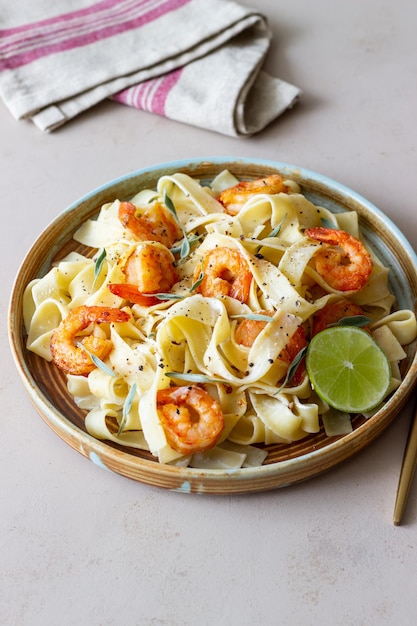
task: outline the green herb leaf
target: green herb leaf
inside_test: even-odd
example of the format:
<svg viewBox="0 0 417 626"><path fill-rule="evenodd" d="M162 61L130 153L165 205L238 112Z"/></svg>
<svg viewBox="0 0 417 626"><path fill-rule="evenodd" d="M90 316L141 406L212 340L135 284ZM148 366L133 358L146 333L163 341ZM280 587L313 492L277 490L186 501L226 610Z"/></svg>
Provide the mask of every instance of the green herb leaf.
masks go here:
<svg viewBox="0 0 417 626"><path fill-rule="evenodd" d="M168 195L165 189L164 192L164 203L168 209L172 212L176 219L178 220L177 212L176 211L175 206L172 200Z"/></svg>
<svg viewBox="0 0 417 626"><path fill-rule="evenodd" d="M164 293L157 293L159 294L154 294L158 299L163 300L180 300L184 298L185 296L180 294Z"/></svg>
<svg viewBox="0 0 417 626"><path fill-rule="evenodd" d="M279 223L271 232L268 236L269 237L274 237L278 236L284 223L287 218L288 214L285 214L284 216Z"/></svg>
<svg viewBox="0 0 417 626"><path fill-rule="evenodd" d="M104 261L106 258L106 250L105 248L101 248L97 257L95 261L94 270L94 274L93 289L94 287L97 279L101 271Z"/></svg>
<svg viewBox="0 0 417 626"><path fill-rule="evenodd" d="M188 238L188 244L190 247L195 243L205 237L203 236L205 235L193 235L189 237ZM174 246L170 249L172 253L173 254L177 254L181 253L182 248L184 244L183 242L182 244L178 246Z"/></svg>
<svg viewBox="0 0 417 626"><path fill-rule="evenodd" d="M184 259L189 255L190 251L190 244L189 240L186 235L185 237L184 235L180 249L180 255L181 259Z"/></svg>
<svg viewBox="0 0 417 626"><path fill-rule="evenodd" d="M116 375L114 371L110 368L98 357L89 350L85 345L80 342L76 344L76 346L81 348L85 351L86 351L89 356L94 364L100 369L110 376L115 377Z"/></svg>
<svg viewBox="0 0 417 626"><path fill-rule="evenodd" d="M197 280L190 288L190 292L193 292L198 289L204 277L204 270L202 269Z"/></svg>
<svg viewBox="0 0 417 626"><path fill-rule="evenodd" d="M169 293L160 292L158 293L141 293L140 295L145 297L154 298L155 298L162 301L167 300L179 300L184 298L185 296L184 295Z"/></svg>
<svg viewBox="0 0 417 626"><path fill-rule="evenodd" d="M300 350L290 364L288 368L287 373L283 382L277 390L274 395L277 395L290 381L294 375L307 350L307 345Z"/></svg>
<svg viewBox="0 0 417 626"><path fill-rule="evenodd" d="M232 315L231 314L230 319L245 319L258 321L271 322L273 321L273 317L261 314L251 313L249 314L240 314Z"/></svg>
<svg viewBox="0 0 417 626"><path fill-rule="evenodd" d="M183 234L183 239L181 245L179 249L181 260L187 257L190 251L190 243L187 236L184 228L178 217L176 209L174 204L171 198L170 198L167 193L164 189L164 202L167 207L171 213L175 216L177 222L181 229Z"/></svg>
<svg viewBox="0 0 417 626"><path fill-rule="evenodd" d="M267 235L267 238L271 238L276 237L278 236L281 230L282 226L286 219L288 214L285 214L284 216L276 227L271 231L269 235ZM265 246L261 245L256 249L256 254Z"/></svg>
<svg viewBox="0 0 417 626"><path fill-rule="evenodd" d="M119 426L118 435L122 433L125 427L127 420L133 401L134 397L136 393L137 386L135 382L131 387L123 405L122 418Z"/></svg>
<svg viewBox="0 0 417 626"><path fill-rule="evenodd" d="M215 378L210 377L202 374L190 373L166 372L165 375L170 378L176 378L180 380L197 383L218 383L225 384L225 381L221 379Z"/></svg>
<svg viewBox="0 0 417 626"><path fill-rule="evenodd" d="M355 326L361 328L369 325L371 321L369 317L362 315L356 315L352 316L347 316L342 318L337 322L333 324L329 324L329 326L337 326L335 325L344 326Z"/></svg>

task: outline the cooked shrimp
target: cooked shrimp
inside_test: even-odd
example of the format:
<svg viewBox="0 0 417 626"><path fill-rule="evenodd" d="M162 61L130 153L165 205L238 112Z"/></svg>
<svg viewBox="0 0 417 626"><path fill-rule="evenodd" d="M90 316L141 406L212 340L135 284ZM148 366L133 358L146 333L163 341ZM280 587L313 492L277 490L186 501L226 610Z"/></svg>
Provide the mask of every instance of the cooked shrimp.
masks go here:
<svg viewBox="0 0 417 626"><path fill-rule="evenodd" d="M281 192L288 192L289 188L285 185L282 177L278 174L275 174L251 181L242 181L233 186L222 191L217 199L224 207L227 213L232 215L236 215L244 204L253 196L261 193L270 194L277 194Z"/></svg>
<svg viewBox="0 0 417 626"><path fill-rule="evenodd" d="M71 310L52 334L50 345L53 362L61 369L68 374L85 376L96 367L87 351L103 360L108 356L114 346L110 340L98 337L91 334L83 337L79 335L92 324L120 322L125 322L129 320L129 313L115 308L83 305ZM81 346L76 346L77 336Z"/></svg>
<svg viewBox="0 0 417 626"><path fill-rule="evenodd" d="M130 202L121 202L119 207L118 214L119 219L124 227L128 229L139 241L158 241L170 249L176 241L182 238L182 232L172 213L162 204L156 201L146 209L140 209Z"/></svg>
<svg viewBox="0 0 417 626"><path fill-rule="evenodd" d="M261 320L244 319L238 323L235 333L235 338L236 342L247 347L251 347L257 337L269 322ZM272 317L274 313L273 311L262 310L257 312L259 314Z"/></svg>
<svg viewBox="0 0 417 626"><path fill-rule="evenodd" d="M148 295L163 292L168 292L178 279L177 271L174 266L175 259L170 251L163 244L148 241L138 244L132 253L124 260L122 270L126 278L126 283L113 283L108 285L109 291L133 303L150 306L161 301L154 296Z"/></svg>
<svg viewBox="0 0 417 626"><path fill-rule="evenodd" d="M224 417L219 404L203 389L195 385L166 388L157 392L157 410L169 445L180 454L186 455L211 449L217 442L224 426Z"/></svg>
<svg viewBox="0 0 417 626"><path fill-rule="evenodd" d="M303 326L299 326L284 349L283 349L278 358L290 365L295 358L299 353L307 344L306 334ZM303 358L298 365L291 380L291 384L296 386L302 383L305 373L305 358Z"/></svg>
<svg viewBox="0 0 417 626"><path fill-rule="evenodd" d="M247 347L251 347L256 338L266 325L268 321L245 319L238 323L235 333L235 338L236 342ZM280 353L277 358L285 363L289 366L300 351L307 345L306 334L303 326L299 326L294 334L286 346ZM292 383L296 385L301 384L305 371L304 359L302 359L295 372L292 379ZM274 312L268 311L259 311L260 314L265 315L272 316Z"/></svg>
<svg viewBox="0 0 417 626"><path fill-rule="evenodd" d="M209 251L202 261L196 265L194 272L194 282L196 282L203 276L198 288L198 291L203 295L209 297L218 297L226 295L245 303L249 297L249 293L252 277L247 261L239 251L228 247L218 247Z"/></svg>
<svg viewBox="0 0 417 626"><path fill-rule="evenodd" d="M316 240L332 246L337 246L340 250L326 247L315 254L316 271L326 282L331 288L341 291L359 291L364 287L372 271L373 264L369 254L361 241L345 231L321 227L306 229L306 235Z"/></svg>
<svg viewBox="0 0 417 626"><path fill-rule="evenodd" d="M342 318L361 315L365 315L364 309L358 305L348 300L344 299L326 304L323 308L313 315L312 324L312 335L314 335L328 327L339 322ZM367 330L368 326L363 328Z"/></svg>

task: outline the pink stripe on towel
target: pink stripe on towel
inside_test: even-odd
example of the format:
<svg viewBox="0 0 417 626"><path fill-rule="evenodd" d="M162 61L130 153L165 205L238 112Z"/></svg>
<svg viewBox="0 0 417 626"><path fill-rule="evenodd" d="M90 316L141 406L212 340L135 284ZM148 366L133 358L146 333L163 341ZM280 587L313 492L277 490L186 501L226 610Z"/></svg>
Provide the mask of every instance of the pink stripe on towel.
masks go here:
<svg viewBox="0 0 417 626"><path fill-rule="evenodd" d="M43 57L93 43L145 25L187 4L190 0L104 0L87 8L18 27L0 30L0 70L16 68Z"/></svg>
<svg viewBox="0 0 417 626"><path fill-rule="evenodd" d="M163 116L166 114L165 107L167 98L169 94L178 81L182 73L183 69L181 68L161 77L149 80L124 90L113 96L114 100L133 107Z"/></svg>

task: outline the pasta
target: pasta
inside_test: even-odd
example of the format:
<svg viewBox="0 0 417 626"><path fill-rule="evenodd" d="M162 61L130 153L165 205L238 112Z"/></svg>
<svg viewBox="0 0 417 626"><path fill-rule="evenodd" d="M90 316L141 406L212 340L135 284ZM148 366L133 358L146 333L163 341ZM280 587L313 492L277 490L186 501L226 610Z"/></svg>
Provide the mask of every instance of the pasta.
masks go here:
<svg viewBox="0 0 417 626"><path fill-rule="evenodd" d="M85 221L74 235L74 240L92 249L92 257L71 252L43 277L31 281L24 294L24 321L27 332L27 348L50 362L54 358L50 347L63 320L68 326L84 312L122 311L127 315L95 320L91 315L68 339L81 341L89 333L112 348L102 359L93 360L95 365L86 375L67 372L68 390L78 407L86 411L85 427L93 437L152 452L159 462L206 468L235 468L262 464L268 454L260 444L291 443L319 431L322 420L329 435L350 431L350 419L336 414L314 393L300 357L317 318L323 317L334 303L345 302L368 317L370 332L389 357L392 371L390 394L401 382L399 363L406 355L403 347L417 337L417 324L413 311L393 311L394 298L388 288L388 270L370 250L372 270L360 289L336 288L318 266L322 242L315 238L331 229L362 248L357 214L352 211L335 214L308 201L294 181L279 181L280 189L251 192L251 183L241 183L228 171L221 172L208 186L182 173L160 177L156 189L141 189L128 203L117 200L102 207L97 218ZM192 421L193 441L185 448L175 443L173 431L184 417ZM234 195L233 211L228 211L225 190ZM216 418L219 432L211 437L210 431ZM83 343L69 350L88 351ZM207 433L210 444L201 443Z"/></svg>

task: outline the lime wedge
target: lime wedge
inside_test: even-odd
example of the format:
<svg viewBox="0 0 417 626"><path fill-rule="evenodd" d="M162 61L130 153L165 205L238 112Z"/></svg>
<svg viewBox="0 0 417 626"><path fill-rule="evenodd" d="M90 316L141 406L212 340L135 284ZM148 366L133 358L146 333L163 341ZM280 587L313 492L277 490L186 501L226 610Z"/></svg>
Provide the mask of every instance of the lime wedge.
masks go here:
<svg viewBox="0 0 417 626"><path fill-rule="evenodd" d="M348 413L362 413L370 410L378 405L385 397L389 389L391 375L390 364L385 354L369 333L357 327L351 326L336 326L324 330L313 337L309 345L306 355L306 368L312 385L317 394L332 407Z"/></svg>

